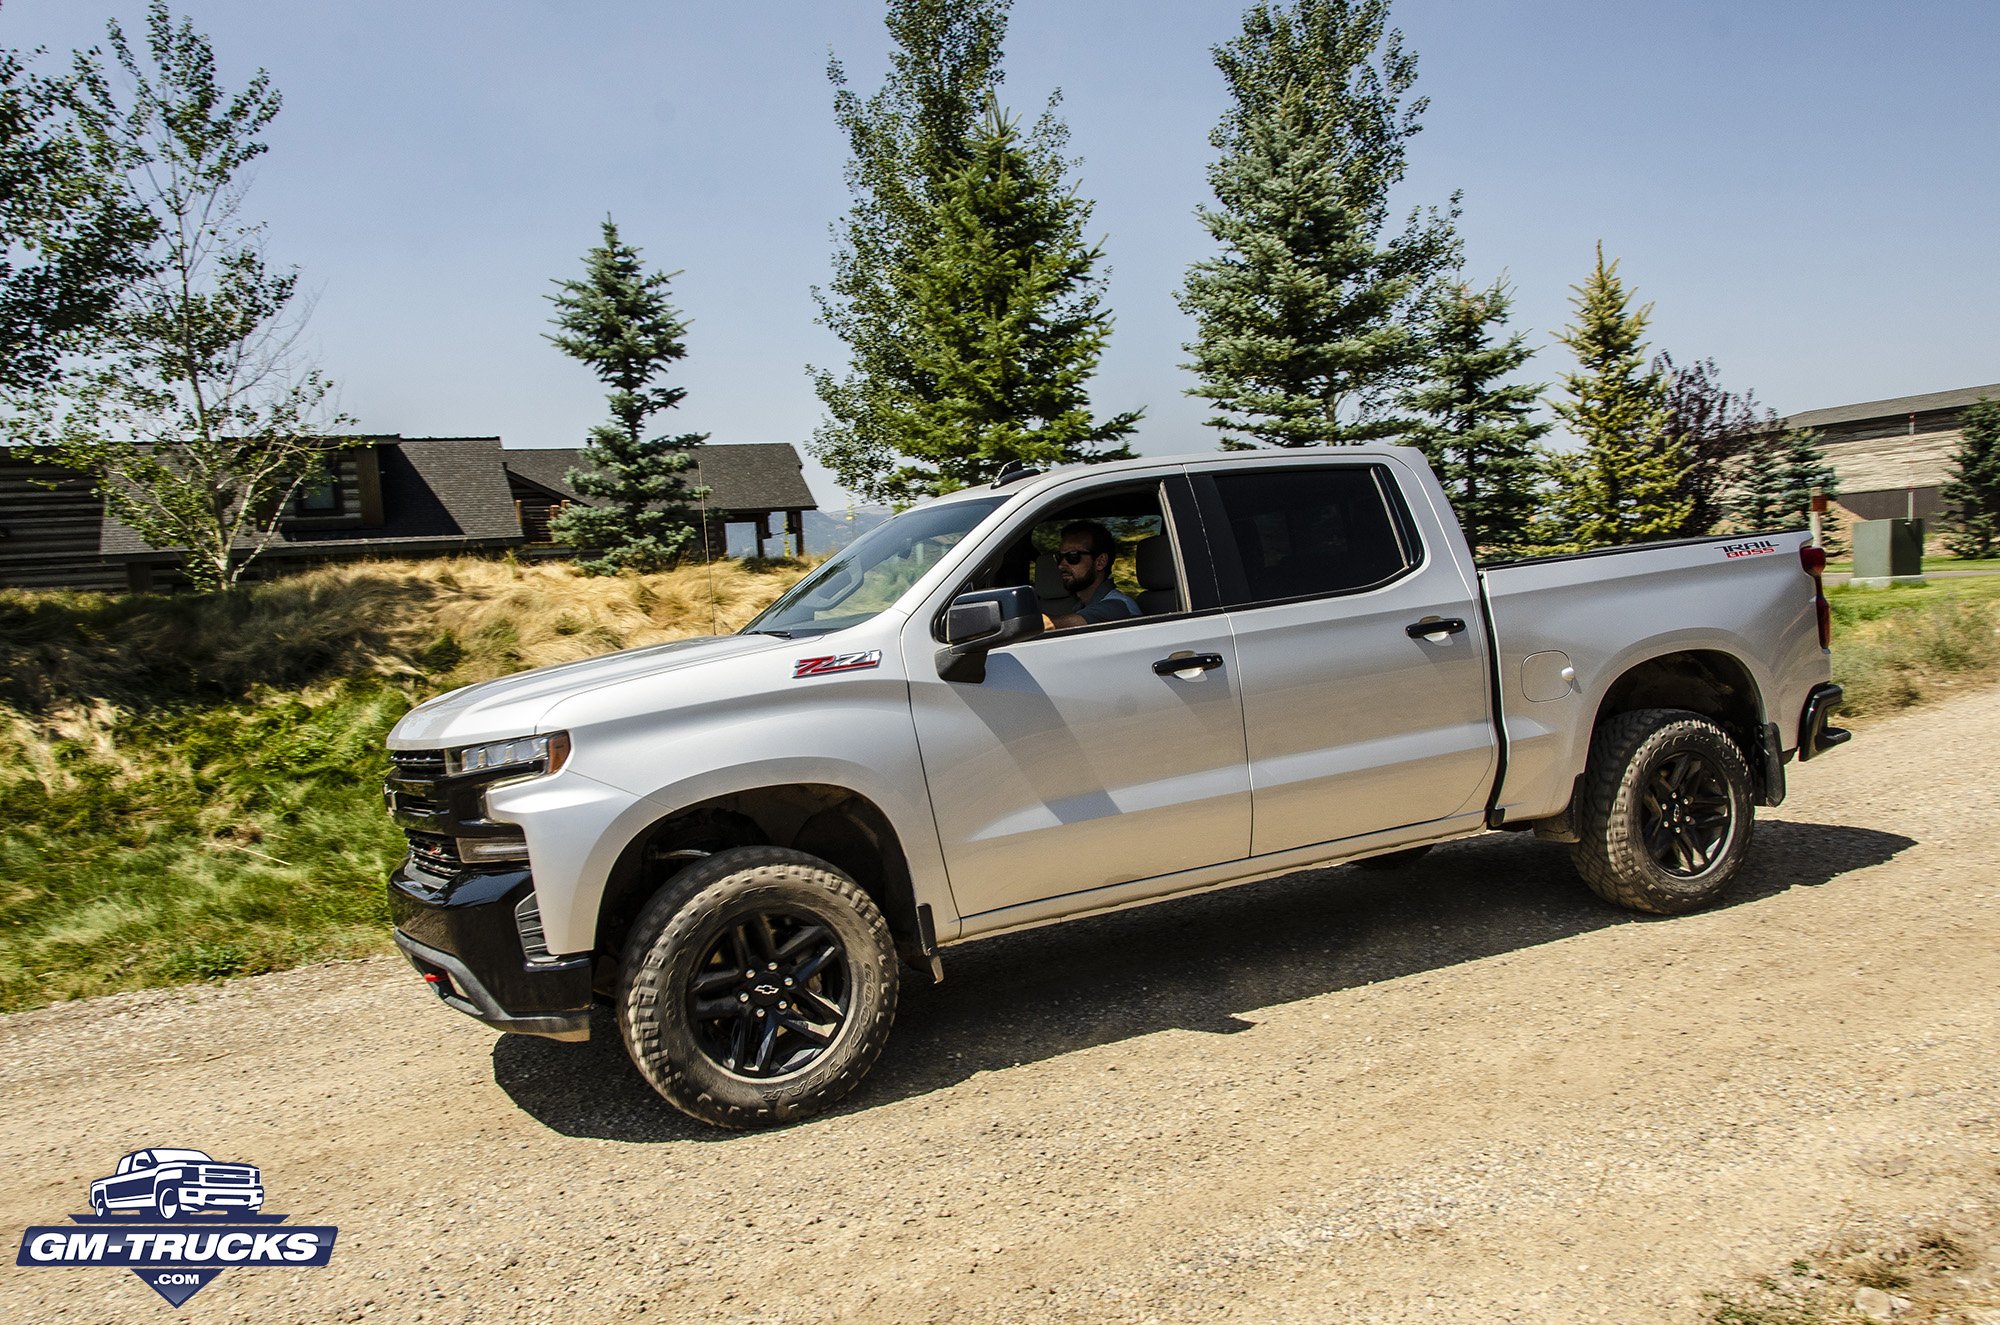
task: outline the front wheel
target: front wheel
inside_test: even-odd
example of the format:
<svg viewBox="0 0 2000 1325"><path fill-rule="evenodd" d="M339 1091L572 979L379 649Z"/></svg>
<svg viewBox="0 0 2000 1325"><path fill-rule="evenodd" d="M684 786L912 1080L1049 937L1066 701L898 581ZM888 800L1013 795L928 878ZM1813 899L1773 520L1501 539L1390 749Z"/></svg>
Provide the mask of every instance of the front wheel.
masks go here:
<svg viewBox="0 0 2000 1325"><path fill-rule="evenodd" d="M629 1055L650 1084L669 1102L702 1122L742 1129L797 1120L825 1110L854 1088L879 1056L892 1023L898 995L898 962L887 924L874 902L853 880L815 856L761 845L719 851L676 874L644 908L627 938L617 997L618 1022Z"/></svg>
<svg viewBox="0 0 2000 1325"><path fill-rule="evenodd" d="M1595 734L1577 816L1579 839L1571 851L1578 871L1593 890L1615 904L1653 914L1682 914L1716 901L1739 871L1751 840L1754 814L1749 767L1737 743L1712 720L1684 710L1646 709L1621 714L1605 722Z"/></svg>
<svg viewBox="0 0 2000 1325"><path fill-rule="evenodd" d="M155 1206L162 1219L171 1220L177 1219L183 1212L178 1188L169 1186L159 1191L156 1195Z"/></svg>

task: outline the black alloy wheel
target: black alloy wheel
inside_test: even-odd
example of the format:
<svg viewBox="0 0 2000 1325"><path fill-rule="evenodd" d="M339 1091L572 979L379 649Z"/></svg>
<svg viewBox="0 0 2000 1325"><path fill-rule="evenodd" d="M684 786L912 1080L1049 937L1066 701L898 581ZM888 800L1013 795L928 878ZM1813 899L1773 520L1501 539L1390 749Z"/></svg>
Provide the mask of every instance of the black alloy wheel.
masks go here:
<svg viewBox="0 0 2000 1325"><path fill-rule="evenodd" d="M1655 765L1641 796L1641 831L1649 855L1659 868L1680 878L1695 878L1710 869L1725 855L1735 824L1730 790L1720 770L1696 750L1683 750Z"/></svg>
<svg viewBox="0 0 2000 1325"><path fill-rule="evenodd" d="M1736 739L1709 717L1684 710L1650 708L1618 713L1598 726L1573 812L1577 836L1571 855L1586 884L1609 902L1651 914L1682 914L1716 902L1741 869L1754 833L1753 784L1748 763Z"/></svg>
<svg viewBox="0 0 2000 1325"><path fill-rule="evenodd" d="M783 1077L809 1068L836 1039L847 1017L853 973L845 950L834 930L814 916L787 910L759 910L736 917L712 940L688 984L687 1000L699 1048L723 1070L756 1080Z"/></svg>
<svg viewBox="0 0 2000 1325"><path fill-rule="evenodd" d="M893 1023L898 994L898 954L887 921L873 898L848 875L817 857L784 847L748 846L720 850L675 872L643 906L625 940L615 1001L621 1036L637 1069L668 1102L701 1121L731 1129L793 1122L822 1112L852 1091L879 1056Z"/></svg>

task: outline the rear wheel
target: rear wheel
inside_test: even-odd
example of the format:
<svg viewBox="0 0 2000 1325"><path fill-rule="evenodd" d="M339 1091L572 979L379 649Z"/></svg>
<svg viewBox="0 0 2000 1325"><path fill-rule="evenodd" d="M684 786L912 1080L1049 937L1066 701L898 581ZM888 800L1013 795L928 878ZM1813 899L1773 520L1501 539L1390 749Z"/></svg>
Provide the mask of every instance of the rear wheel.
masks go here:
<svg viewBox="0 0 2000 1325"><path fill-rule="evenodd" d="M1738 872L1751 841L1754 814L1749 767L1737 743L1711 719L1683 710L1647 709L1621 714L1605 722L1596 733L1576 818L1580 838L1571 851L1579 873L1597 894L1623 907L1656 914L1681 914L1716 901Z"/></svg>
<svg viewBox="0 0 2000 1325"><path fill-rule="evenodd" d="M644 908L628 936L617 997L619 1027L631 1058L660 1095L695 1118L720 1126L742 1128L796 1120L822 1111L853 1090L878 1057L892 1023L898 994L898 966L887 924L872 899L846 875L806 853L764 846L723 850L679 872Z"/></svg>

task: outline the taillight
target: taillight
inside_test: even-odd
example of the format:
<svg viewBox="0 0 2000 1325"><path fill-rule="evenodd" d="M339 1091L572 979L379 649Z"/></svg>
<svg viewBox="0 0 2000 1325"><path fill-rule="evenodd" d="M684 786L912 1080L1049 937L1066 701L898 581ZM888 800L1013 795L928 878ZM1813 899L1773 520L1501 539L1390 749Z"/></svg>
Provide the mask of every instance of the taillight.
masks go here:
<svg viewBox="0 0 2000 1325"><path fill-rule="evenodd" d="M1831 615L1830 604L1825 595L1822 577L1827 561L1825 550L1809 542L1800 546L1800 557L1804 570L1813 577L1815 589L1815 606L1819 643L1822 648L1830 648L1831 636Z"/></svg>

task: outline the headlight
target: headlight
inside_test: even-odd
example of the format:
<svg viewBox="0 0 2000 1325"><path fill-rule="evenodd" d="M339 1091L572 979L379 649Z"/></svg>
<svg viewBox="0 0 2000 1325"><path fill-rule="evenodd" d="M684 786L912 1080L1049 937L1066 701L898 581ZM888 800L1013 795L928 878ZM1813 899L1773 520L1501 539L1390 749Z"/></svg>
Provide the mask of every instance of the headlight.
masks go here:
<svg viewBox="0 0 2000 1325"><path fill-rule="evenodd" d="M564 731L546 735L516 738L444 751L446 773L451 776L481 772L511 773L519 777L532 777L556 772L566 763L571 747L569 735Z"/></svg>

